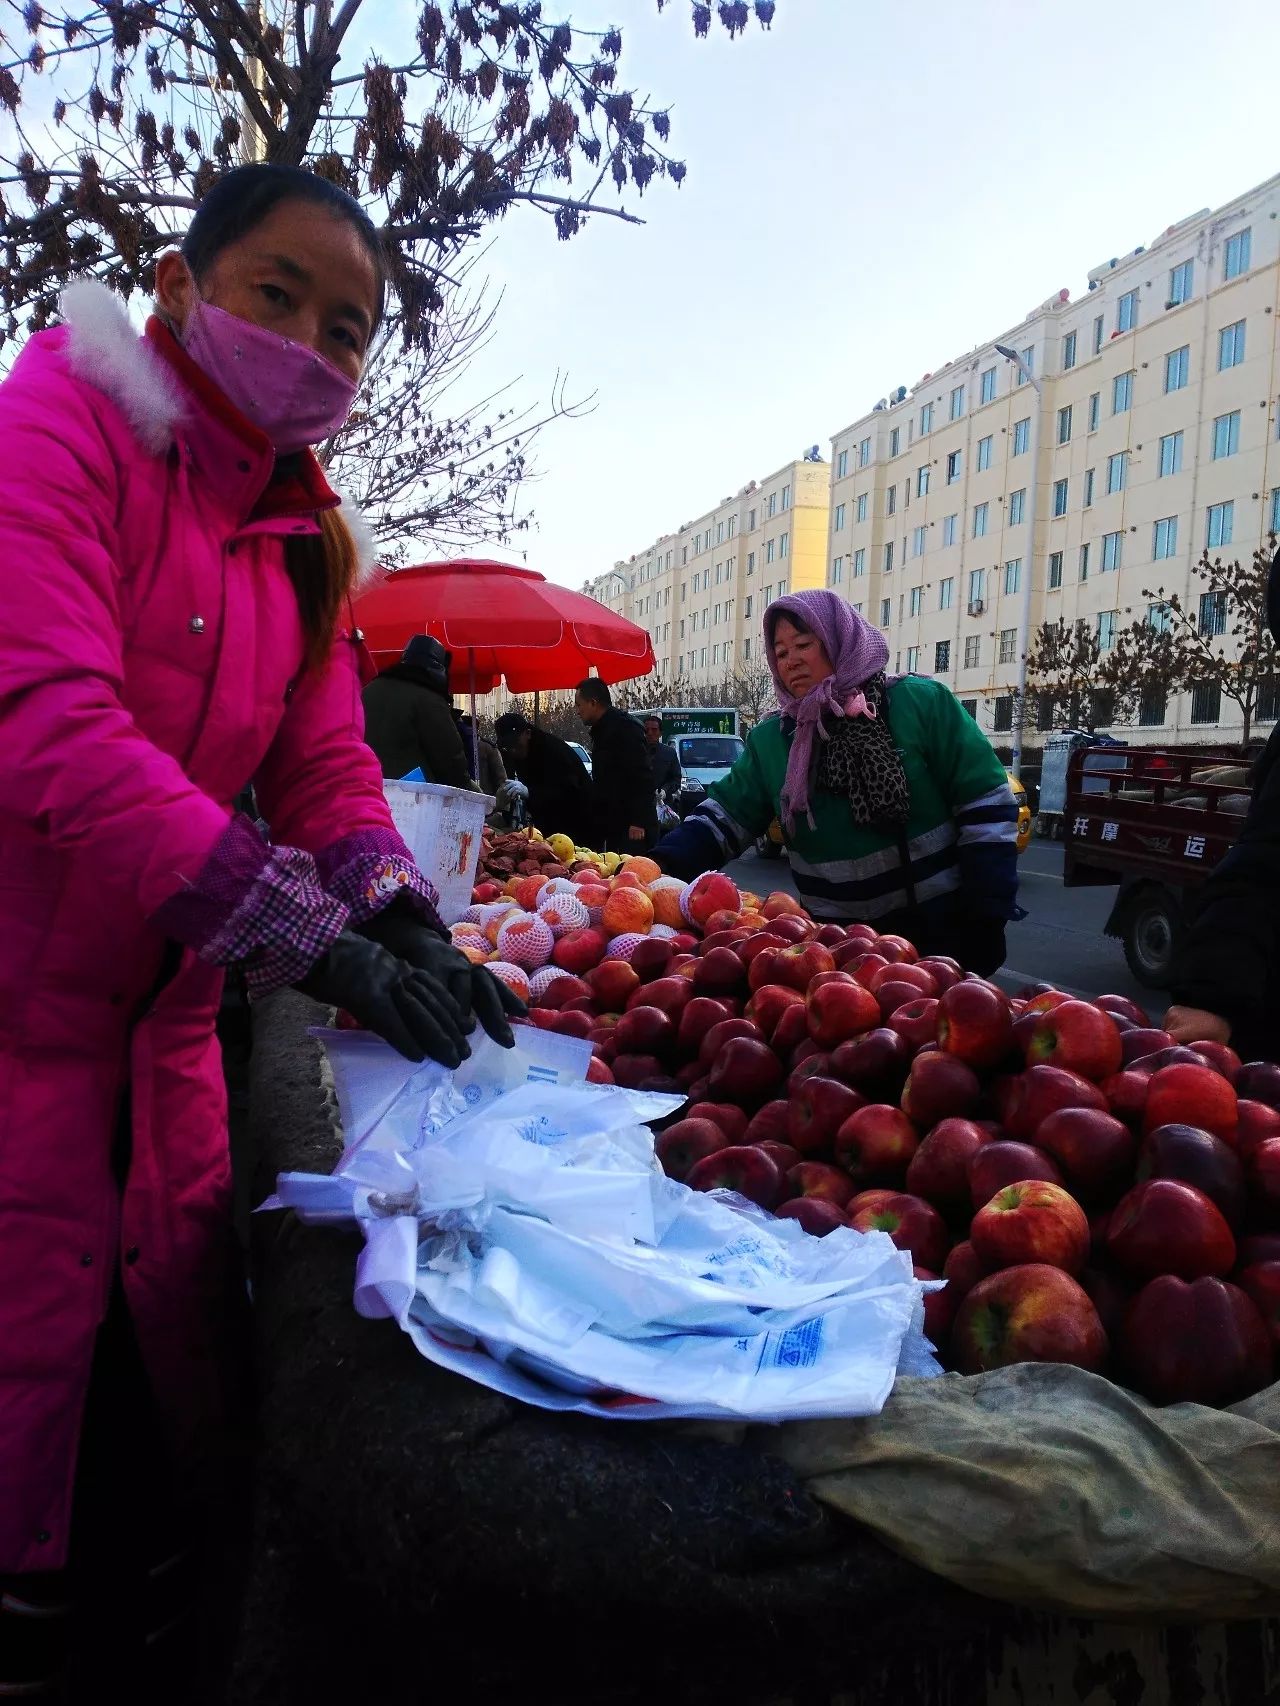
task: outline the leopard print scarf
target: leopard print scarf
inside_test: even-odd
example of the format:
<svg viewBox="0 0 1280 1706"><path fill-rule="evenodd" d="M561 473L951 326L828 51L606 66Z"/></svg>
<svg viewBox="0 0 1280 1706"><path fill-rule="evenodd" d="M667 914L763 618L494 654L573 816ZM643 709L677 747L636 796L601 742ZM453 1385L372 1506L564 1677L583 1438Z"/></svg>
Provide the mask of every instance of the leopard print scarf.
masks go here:
<svg viewBox="0 0 1280 1706"><path fill-rule="evenodd" d="M816 786L826 792L847 797L855 824L900 830L910 818L910 794L903 764L894 742L887 715L888 692L883 671L865 683L862 690L876 717L840 717L828 723L818 744L815 774Z"/></svg>

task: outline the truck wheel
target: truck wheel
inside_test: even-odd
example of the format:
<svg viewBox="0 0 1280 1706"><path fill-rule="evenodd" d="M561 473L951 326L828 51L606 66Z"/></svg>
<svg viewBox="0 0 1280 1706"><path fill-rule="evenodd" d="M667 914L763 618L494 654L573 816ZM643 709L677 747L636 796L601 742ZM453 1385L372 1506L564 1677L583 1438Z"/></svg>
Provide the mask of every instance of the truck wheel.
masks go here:
<svg viewBox="0 0 1280 1706"><path fill-rule="evenodd" d="M1152 889L1134 899L1129 909L1124 928L1123 943L1126 961L1135 978L1147 988L1163 989L1168 987L1176 945L1181 928L1180 910L1174 897L1164 890Z"/></svg>

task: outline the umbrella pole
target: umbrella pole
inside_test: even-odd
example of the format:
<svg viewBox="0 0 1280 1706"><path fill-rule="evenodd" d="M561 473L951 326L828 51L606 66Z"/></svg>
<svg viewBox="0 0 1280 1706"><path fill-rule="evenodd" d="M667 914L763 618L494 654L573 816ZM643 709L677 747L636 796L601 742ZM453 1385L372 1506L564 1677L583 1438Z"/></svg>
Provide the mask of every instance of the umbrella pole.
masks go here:
<svg viewBox="0 0 1280 1706"><path fill-rule="evenodd" d="M479 786L478 730L476 706L476 676L474 648L469 648L471 735L476 782Z"/></svg>

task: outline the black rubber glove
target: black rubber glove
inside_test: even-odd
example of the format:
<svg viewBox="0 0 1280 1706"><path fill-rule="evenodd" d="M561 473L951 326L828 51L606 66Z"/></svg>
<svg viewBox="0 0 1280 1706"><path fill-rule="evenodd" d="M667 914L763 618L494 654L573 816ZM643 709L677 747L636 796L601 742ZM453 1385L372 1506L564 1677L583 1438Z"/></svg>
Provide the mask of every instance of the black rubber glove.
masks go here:
<svg viewBox="0 0 1280 1706"><path fill-rule="evenodd" d="M436 980L365 937L345 930L296 986L309 997L351 1013L362 1025L382 1038L415 1063L430 1058L453 1070L471 1053L465 1034L474 1027L474 1019L464 1015L451 994Z"/></svg>
<svg viewBox="0 0 1280 1706"><path fill-rule="evenodd" d="M358 927L361 933L445 988L463 1017L464 1031L471 1032L477 1019L486 1033L503 1047L513 1047L514 1041L508 1018L524 1016L528 1010L512 990L482 966L473 964L452 942L394 900L391 905Z"/></svg>

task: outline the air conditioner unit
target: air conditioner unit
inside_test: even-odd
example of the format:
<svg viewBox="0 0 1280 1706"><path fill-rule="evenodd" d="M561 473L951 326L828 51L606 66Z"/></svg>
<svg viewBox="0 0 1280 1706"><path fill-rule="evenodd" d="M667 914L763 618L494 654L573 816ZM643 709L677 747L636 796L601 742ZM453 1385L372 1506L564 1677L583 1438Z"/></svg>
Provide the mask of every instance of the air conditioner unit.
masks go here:
<svg viewBox="0 0 1280 1706"><path fill-rule="evenodd" d="M968 605L968 614L971 616L981 616L984 612L985 608L985 604L983 600L971 600Z"/></svg>

